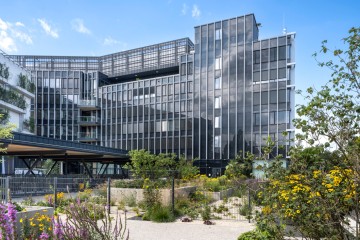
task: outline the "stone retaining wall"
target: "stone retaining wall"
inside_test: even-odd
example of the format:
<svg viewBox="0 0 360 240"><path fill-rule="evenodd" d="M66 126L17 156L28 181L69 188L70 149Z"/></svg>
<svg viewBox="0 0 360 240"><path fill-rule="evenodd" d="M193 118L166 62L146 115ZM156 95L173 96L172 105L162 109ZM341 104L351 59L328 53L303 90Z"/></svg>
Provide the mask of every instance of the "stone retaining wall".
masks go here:
<svg viewBox="0 0 360 240"><path fill-rule="evenodd" d="M113 188L112 186L111 191L111 199L116 202L118 202L125 201L125 202L131 198L135 199L136 203L138 203L144 200L144 189L124 188ZM183 187L179 188L175 188L175 199L179 197L188 197L191 192L195 192L196 191L196 187ZM159 189L161 196L161 200L162 204L167 205L171 204L172 190L170 189Z"/></svg>

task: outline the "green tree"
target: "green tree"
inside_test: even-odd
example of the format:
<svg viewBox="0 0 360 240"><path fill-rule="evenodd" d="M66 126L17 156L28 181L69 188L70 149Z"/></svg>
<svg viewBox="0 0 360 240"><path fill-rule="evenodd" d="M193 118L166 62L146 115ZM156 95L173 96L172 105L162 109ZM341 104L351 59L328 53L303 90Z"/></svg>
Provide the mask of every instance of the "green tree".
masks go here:
<svg viewBox="0 0 360 240"><path fill-rule="evenodd" d="M51 159L46 159L44 163L43 162L42 167L46 169L46 174L48 173L55 162ZM57 163L52 170L51 174L60 174L60 167L59 163Z"/></svg>
<svg viewBox="0 0 360 240"><path fill-rule="evenodd" d="M11 138L13 135L12 136L12 131L15 127L15 125L13 124L0 124L0 140L3 139ZM3 143L0 142L0 153L6 153L7 148L3 147ZM2 114L0 114L0 123L4 116L3 114Z"/></svg>
<svg viewBox="0 0 360 240"><path fill-rule="evenodd" d="M194 160L187 160L184 155L180 155L176 168L176 169L179 173L179 177L186 180L194 178L198 173L199 175L199 169L198 167L193 165Z"/></svg>
<svg viewBox="0 0 360 240"><path fill-rule="evenodd" d="M231 159L227 166L226 165L225 175L230 179L242 179L251 178L252 176L252 161L254 158L253 154L247 153L245 157L244 158L242 152L240 152L236 155L235 159Z"/></svg>
<svg viewBox="0 0 360 240"><path fill-rule="evenodd" d="M290 223L308 239L347 239L347 216L353 211L358 224L359 216L359 200L358 196L360 183L360 137L360 73L359 69L360 55L360 28L351 28L349 32L349 36L343 39L346 50L328 48L326 40L322 44L320 53L325 57L331 55L329 60L321 61L317 60L320 67L330 69L332 72L330 80L318 90L310 86L304 95L307 102L302 105L298 106L297 112L299 116L294 122L295 127L302 131L296 135L297 140L304 142L307 147L299 145L293 147L289 154L291 158L291 166L286 170L271 166L267 171L269 182L264 191L263 198L264 207L262 213L258 218L259 222L258 226L263 230L276 230L276 234L283 234L282 228L268 228L284 223ZM359 237L357 224L356 229L356 237ZM315 52L315 58L320 57ZM267 225L261 224L266 221Z"/></svg>
<svg viewBox="0 0 360 240"><path fill-rule="evenodd" d="M175 153L167 154L162 153L157 155L153 154L148 151L142 149L140 150L131 150L129 153L131 161L132 168L136 176L140 177L143 179L149 178L150 179L157 179L161 177L168 176L170 170L175 170L176 166L176 157Z"/></svg>

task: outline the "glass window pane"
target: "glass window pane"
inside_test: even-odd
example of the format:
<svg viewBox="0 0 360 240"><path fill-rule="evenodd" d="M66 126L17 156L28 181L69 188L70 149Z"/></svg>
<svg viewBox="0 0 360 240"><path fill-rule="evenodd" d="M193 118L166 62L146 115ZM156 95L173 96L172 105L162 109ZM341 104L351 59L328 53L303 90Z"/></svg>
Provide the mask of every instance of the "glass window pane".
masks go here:
<svg viewBox="0 0 360 240"><path fill-rule="evenodd" d="M221 89L221 77L217 77L219 78L215 78L215 89Z"/></svg>

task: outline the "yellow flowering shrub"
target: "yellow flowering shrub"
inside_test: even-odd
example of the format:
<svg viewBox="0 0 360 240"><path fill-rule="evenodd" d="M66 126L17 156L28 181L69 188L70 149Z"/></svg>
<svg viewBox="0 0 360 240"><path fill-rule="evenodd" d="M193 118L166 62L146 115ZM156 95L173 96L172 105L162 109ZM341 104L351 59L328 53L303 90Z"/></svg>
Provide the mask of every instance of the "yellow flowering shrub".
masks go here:
<svg viewBox="0 0 360 240"><path fill-rule="evenodd" d="M320 170L309 171L308 174L295 174L285 175L281 181L279 178L269 180L267 189L259 196L264 199L265 206L262 207L262 216L277 216L276 218L282 219L286 222L290 222L299 226L298 230L306 232L314 232L320 234L324 229L335 226L339 221L336 219L338 215L350 212L354 207L354 203L356 203L356 193L358 187L356 183L353 171L349 169L343 169L339 167L334 167L326 171Z"/></svg>
<svg viewBox="0 0 360 240"><path fill-rule="evenodd" d="M36 239L43 233L47 233L52 234L52 219L48 216L46 214L41 214L38 211L34 216L30 218L26 217L19 220L22 226L22 230L21 239L27 240L28 239ZM44 213L48 210L43 210L45 212Z"/></svg>

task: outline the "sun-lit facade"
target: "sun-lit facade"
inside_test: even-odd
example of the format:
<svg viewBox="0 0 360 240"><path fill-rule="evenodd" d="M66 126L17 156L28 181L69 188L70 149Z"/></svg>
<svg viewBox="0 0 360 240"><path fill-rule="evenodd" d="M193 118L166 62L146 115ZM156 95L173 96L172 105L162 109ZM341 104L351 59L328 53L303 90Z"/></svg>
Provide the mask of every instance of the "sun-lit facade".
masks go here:
<svg viewBox="0 0 360 240"><path fill-rule="evenodd" d="M237 153L248 151L258 155L268 135L277 142L272 155L282 154L285 158L289 144L281 133L288 132L288 139L293 133L292 120L294 116L294 107L295 33L289 33L269 39L258 39L259 34L258 25L253 14L236 17L195 27L194 44L189 38L185 38L98 57L54 56L33 56L13 55L9 57L32 72L32 79L37 85L33 108L37 135L124 149L147 149L154 153L173 152L179 155L183 154L188 158L197 159L202 171L212 175L222 171L229 159L234 158Z"/></svg>

